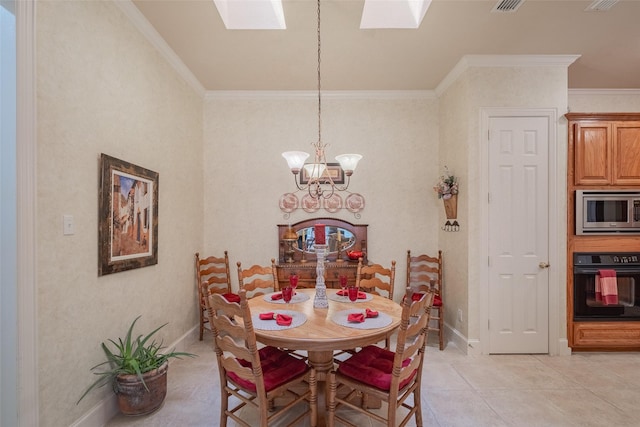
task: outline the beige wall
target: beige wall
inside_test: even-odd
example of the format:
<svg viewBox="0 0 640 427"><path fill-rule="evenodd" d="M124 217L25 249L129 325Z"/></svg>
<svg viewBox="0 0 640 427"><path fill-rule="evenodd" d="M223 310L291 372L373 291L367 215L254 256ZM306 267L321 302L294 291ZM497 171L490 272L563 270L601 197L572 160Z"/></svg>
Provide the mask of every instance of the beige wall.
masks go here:
<svg viewBox="0 0 640 427"><path fill-rule="evenodd" d="M470 99L469 79L463 76L458 79L441 95L439 120L440 130L440 148L439 171L443 175L445 165L459 180L458 211L458 221L461 229L457 232L439 231L439 246L443 253L443 267L444 298L446 302L445 323L455 329L456 333L466 340L470 323L468 306L469 302L468 275L469 252L468 243L474 224L470 223L468 210L470 197L473 193L473 182L469 178L469 142L474 136L469 134L468 122L473 109ZM446 222L445 209L440 210L439 226ZM458 309L463 311L462 321L458 320L457 313Z"/></svg>
<svg viewBox="0 0 640 427"><path fill-rule="evenodd" d="M569 111L574 112L636 112L640 111L640 90L569 90Z"/></svg>
<svg viewBox="0 0 640 427"><path fill-rule="evenodd" d="M438 249L438 217L442 207L432 189L438 174L438 129L437 100L431 98L397 95L382 99L356 98L342 94L327 96L322 100L323 140L329 144L328 157L347 152L356 152L364 156L353 176L350 190L364 195L366 204L359 220L346 210L333 214L321 210L312 214L298 209L286 220L277 205L281 194L295 191L294 179L280 153L289 150L310 151L312 141L317 140L317 99L312 96L302 98L281 92L278 97L254 94L252 99L224 98L211 96L205 101L204 128L205 188L204 193L205 215L204 238L206 251L219 253L227 248L232 262L241 261L243 265L265 264L278 255L277 224L286 224L317 217L335 217L359 224L368 224L368 248L370 261L387 265L393 260L397 260L396 297L401 294L405 284L406 250L432 253ZM234 275L234 288L238 281Z"/></svg>
<svg viewBox="0 0 640 427"><path fill-rule="evenodd" d="M40 426L68 426L102 398L112 393L108 387L93 392L78 405L74 404L94 378L89 369L104 358L99 344L104 340L123 336L132 320L141 314L138 333L147 332L165 322L170 322L158 336L168 343L176 341L197 323L193 281L193 253L202 246L202 102L112 3L90 1L38 2L37 24L38 162L37 256L40 408ZM97 277L98 165L101 152L159 172L159 265ZM74 236L62 236L62 214L74 215L76 230Z"/></svg>
<svg viewBox="0 0 640 427"><path fill-rule="evenodd" d="M566 162L566 124L561 118L567 107L567 67L470 67L442 94L440 108L441 157L440 164L449 166L462 180L459 201L461 233L440 233L440 245L445 252L446 293L448 312L445 320L471 342L479 342L482 335L481 306L483 287L481 266L486 253L480 231L487 226L480 222L480 212L486 196L481 194L482 165L480 148L481 112L483 108L534 108L555 109L558 115L556 152L552 154L557 170L550 170L550 174L557 175L559 188L565 188ZM565 294L563 283L558 282L563 276L565 262L561 263L551 278L552 284L550 299L561 308L560 316L552 320L551 328L555 328L561 339L567 335L564 325ZM563 253L562 249L566 244L564 227L558 234L557 240L552 240L553 251ZM557 217L566 216L566 193L558 194ZM456 319L457 309L463 310L463 323Z"/></svg>

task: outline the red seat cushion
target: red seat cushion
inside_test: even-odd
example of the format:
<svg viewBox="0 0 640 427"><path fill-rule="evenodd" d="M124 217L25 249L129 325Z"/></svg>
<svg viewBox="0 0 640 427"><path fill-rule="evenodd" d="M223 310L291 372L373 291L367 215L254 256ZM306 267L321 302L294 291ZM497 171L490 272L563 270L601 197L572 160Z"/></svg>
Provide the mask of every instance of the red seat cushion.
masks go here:
<svg viewBox="0 0 640 427"><path fill-rule="evenodd" d="M442 305L442 300L440 296L435 294L433 302L433 306L437 307L441 307Z"/></svg>
<svg viewBox="0 0 640 427"><path fill-rule="evenodd" d="M240 303L240 296L236 294L232 293L225 293L221 295L229 302L232 303Z"/></svg>
<svg viewBox="0 0 640 427"><path fill-rule="evenodd" d="M341 374L384 391L389 391L390 387L393 366L394 352L375 346L367 346L348 359L340 364L337 371ZM417 370L414 370L412 374L399 385L400 390L405 386L415 377ZM407 366L410 362L410 358L403 361L403 367Z"/></svg>
<svg viewBox="0 0 640 427"><path fill-rule="evenodd" d="M433 304L434 307L441 307L442 305L442 300L440 295L434 295ZM412 300L415 301L419 301L425 293L414 293L412 296Z"/></svg>
<svg viewBox="0 0 640 427"><path fill-rule="evenodd" d="M259 350L259 354L263 373L265 388L267 392L279 386L305 372L309 368L303 360L293 357L287 353L271 346L267 346ZM253 382L242 379L232 372L228 372L228 376L237 384L244 389L256 392L256 386ZM251 367L251 363L242 359L237 360L244 367Z"/></svg>

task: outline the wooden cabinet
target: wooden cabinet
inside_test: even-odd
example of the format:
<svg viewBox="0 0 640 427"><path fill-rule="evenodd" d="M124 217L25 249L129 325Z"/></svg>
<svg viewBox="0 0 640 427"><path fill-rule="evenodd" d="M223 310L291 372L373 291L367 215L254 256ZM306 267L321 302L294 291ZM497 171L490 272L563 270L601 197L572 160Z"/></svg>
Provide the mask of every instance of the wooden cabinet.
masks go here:
<svg viewBox="0 0 640 427"><path fill-rule="evenodd" d="M567 226L567 331L569 346L575 350L640 350L640 321L574 321L573 256L574 252L638 252L638 236L628 235L575 235L575 191L581 189L608 190L640 188L640 113L567 113L568 125L567 201L568 205Z"/></svg>
<svg viewBox="0 0 640 427"><path fill-rule="evenodd" d="M614 123L612 131L613 141L613 185L640 185L640 121L632 121L634 122Z"/></svg>
<svg viewBox="0 0 640 427"><path fill-rule="evenodd" d="M588 350L640 350L640 322L577 322L573 324L572 344L571 347L575 350L579 350L583 349Z"/></svg>
<svg viewBox="0 0 640 427"><path fill-rule="evenodd" d="M607 185L611 183L611 170L612 148L610 143L611 139L611 126L607 123L582 123L579 122L574 125L575 145L575 154L574 158L575 164L575 185Z"/></svg>
<svg viewBox="0 0 640 427"><path fill-rule="evenodd" d="M316 262L309 262L307 263L286 263L277 265L277 278L280 288L289 284L289 276L294 275L298 275L298 287L311 288L315 287L316 281ZM325 263L325 284L327 288L340 288L340 284L339 279L341 275L346 276L348 285L355 284L358 261L344 261L342 262L329 262Z"/></svg>
<svg viewBox="0 0 640 427"><path fill-rule="evenodd" d="M569 119L569 146L574 168L574 185L579 186L627 186L640 185L640 114L592 114L570 113L565 116Z"/></svg>

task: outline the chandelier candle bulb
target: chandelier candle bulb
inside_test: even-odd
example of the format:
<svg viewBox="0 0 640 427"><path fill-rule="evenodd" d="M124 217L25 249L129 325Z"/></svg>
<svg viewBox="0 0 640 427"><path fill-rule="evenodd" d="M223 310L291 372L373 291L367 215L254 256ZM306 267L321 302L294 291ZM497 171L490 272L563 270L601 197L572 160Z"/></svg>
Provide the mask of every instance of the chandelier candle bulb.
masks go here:
<svg viewBox="0 0 640 427"><path fill-rule="evenodd" d="M325 231L325 225L323 224L316 224L314 228L315 236L315 244L321 245L325 245L326 244Z"/></svg>

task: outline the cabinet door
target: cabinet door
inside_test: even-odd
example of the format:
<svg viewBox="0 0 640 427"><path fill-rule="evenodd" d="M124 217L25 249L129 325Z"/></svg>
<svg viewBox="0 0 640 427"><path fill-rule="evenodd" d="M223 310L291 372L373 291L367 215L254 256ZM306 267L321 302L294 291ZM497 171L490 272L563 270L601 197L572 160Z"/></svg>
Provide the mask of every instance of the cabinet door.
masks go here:
<svg viewBox="0 0 640 427"><path fill-rule="evenodd" d="M607 185L612 183L611 174L612 155L611 140L611 125L608 123L575 123L575 140L574 144L575 160L575 185Z"/></svg>
<svg viewBox="0 0 640 427"><path fill-rule="evenodd" d="M614 157L613 172L613 184L620 185L640 185L640 122L615 123L613 127L614 142L613 147Z"/></svg>

